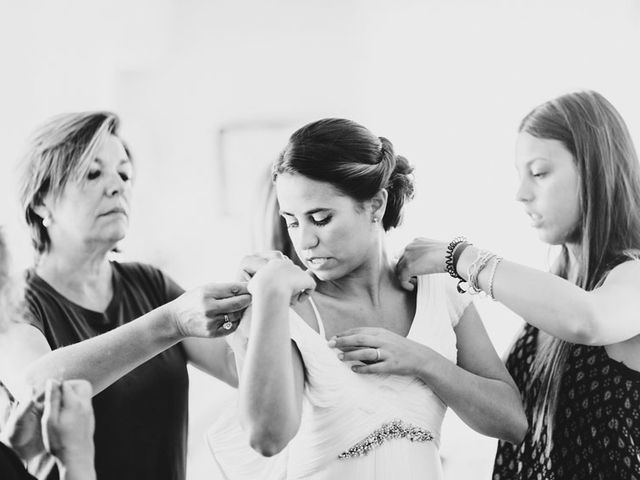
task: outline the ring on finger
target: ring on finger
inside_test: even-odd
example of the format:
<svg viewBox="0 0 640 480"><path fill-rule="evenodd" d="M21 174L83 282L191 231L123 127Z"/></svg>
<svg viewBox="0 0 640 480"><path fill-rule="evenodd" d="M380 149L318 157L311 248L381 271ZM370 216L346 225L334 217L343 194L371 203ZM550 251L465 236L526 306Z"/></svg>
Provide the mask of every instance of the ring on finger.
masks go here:
<svg viewBox="0 0 640 480"><path fill-rule="evenodd" d="M376 355L375 362L379 362L381 358L380 351L380 349L379 348L375 348Z"/></svg>
<svg viewBox="0 0 640 480"><path fill-rule="evenodd" d="M224 322L222 326L222 328L226 330L230 330L231 329L233 325L230 319L228 314L224 314Z"/></svg>

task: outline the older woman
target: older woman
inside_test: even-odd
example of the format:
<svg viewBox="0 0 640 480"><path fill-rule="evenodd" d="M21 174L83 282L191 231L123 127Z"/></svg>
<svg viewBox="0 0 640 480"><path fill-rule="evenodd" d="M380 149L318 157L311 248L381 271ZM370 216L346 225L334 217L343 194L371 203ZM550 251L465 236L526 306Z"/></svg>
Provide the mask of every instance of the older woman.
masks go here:
<svg viewBox="0 0 640 480"><path fill-rule="evenodd" d="M216 339L236 329L242 311L251 301L243 283L211 284L186 292L160 270L146 264L110 262L108 255L126 235L130 215L133 169L132 160L118 134L118 117L106 111L59 115L40 128L32 139L24 162L26 171L21 187L21 201L39 259L27 275L26 298L28 314L27 322L13 327L9 333L12 347L2 351L3 361L10 361L18 373L13 379L15 387L39 386L48 378L64 379L83 378L93 385L96 421L96 470L99 479L184 479L187 436L187 361L234 386L237 380L233 358L224 340Z"/></svg>

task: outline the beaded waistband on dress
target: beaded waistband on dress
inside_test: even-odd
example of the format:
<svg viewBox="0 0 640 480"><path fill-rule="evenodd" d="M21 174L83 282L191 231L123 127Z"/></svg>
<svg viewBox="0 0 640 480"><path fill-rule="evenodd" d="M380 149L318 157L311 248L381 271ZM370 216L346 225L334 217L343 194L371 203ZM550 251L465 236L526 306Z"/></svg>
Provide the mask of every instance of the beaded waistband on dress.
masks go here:
<svg viewBox="0 0 640 480"><path fill-rule="evenodd" d="M406 438L412 442L424 442L431 441L435 438L431 432L423 428L414 426L399 420L394 420L384 424L355 445L339 455L338 458L343 459L366 455L375 448L381 445L386 441L392 439Z"/></svg>

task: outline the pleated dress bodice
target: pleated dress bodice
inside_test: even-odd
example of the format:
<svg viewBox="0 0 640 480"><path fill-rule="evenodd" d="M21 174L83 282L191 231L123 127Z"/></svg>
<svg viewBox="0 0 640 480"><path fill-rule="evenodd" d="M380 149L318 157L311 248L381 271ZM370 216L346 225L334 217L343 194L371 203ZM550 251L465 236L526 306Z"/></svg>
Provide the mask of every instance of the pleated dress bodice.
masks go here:
<svg viewBox="0 0 640 480"><path fill-rule="evenodd" d="M259 478L313 479L318 480L334 478L387 478L392 473L398 478L443 478L438 452L441 426L447 407L435 393L420 379L410 376L371 374L358 374L351 369L353 362L344 362L337 357L338 351L328 346L320 313L313 304L319 331L315 330L292 310L289 318L291 337L300 351L305 370L302 416L299 430L283 453L267 459L248 454L259 470L236 472L239 465L229 465L238 459L230 449L228 436L233 429L233 422L220 419L209 434L209 442L216 459L229 479L243 479L260 472ZM419 276L416 311L407 338L428 346L455 364L457 355L454 327L470 300L456 292L452 279L443 275ZM246 324L241 332L230 340L237 355L241 356L250 326ZM221 449L231 456L224 461Z"/></svg>

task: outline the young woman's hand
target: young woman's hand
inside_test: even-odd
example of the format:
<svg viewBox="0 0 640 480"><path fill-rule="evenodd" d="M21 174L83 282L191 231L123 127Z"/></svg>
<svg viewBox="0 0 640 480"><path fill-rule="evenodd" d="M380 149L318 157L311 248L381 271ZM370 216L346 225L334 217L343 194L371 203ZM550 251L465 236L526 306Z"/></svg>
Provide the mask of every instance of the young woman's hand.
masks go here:
<svg viewBox="0 0 640 480"><path fill-rule="evenodd" d="M94 456L95 449L93 440L95 425L92 403L92 386L87 380L67 380L63 382L48 380L45 389L44 411L42 417L42 429L44 446L57 460L61 478L69 480L95 480Z"/></svg>
<svg viewBox="0 0 640 480"><path fill-rule="evenodd" d="M43 395L39 395L34 394L30 398L20 402L12 408L6 421L2 427L2 441L12 448L23 460L28 461L44 451L44 446L42 440L40 419L43 411Z"/></svg>
<svg viewBox="0 0 640 480"><path fill-rule="evenodd" d="M291 297L291 303L304 300L309 293L316 288L316 284L310 273L307 273L287 258L285 257L270 260L259 269L254 275L248 285L249 292L253 295L282 293Z"/></svg>
<svg viewBox="0 0 640 480"><path fill-rule="evenodd" d="M410 291L414 290L417 276L427 274L442 273L446 273L445 262L445 258L448 244L440 241L423 238L416 238L409 244L405 248L396 265L396 274L403 288Z"/></svg>
<svg viewBox="0 0 640 480"><path fill-rule="evenodd" d="M243 282L223 283L225 284L214 283L190 290L171 302L165 305L181 337L218 337L227 335L236 330L244 311L251 304L251 297L247 289L247 284Z"/></svg>
<svg viewBox="0 0 640 480"><path fill-rule="evenodd" d="M420 368L424 368L429 359L432 350L425 346L383 328L369 327L362 327L348 330L333 337L328 342L329 347L340 349L339 358L344 362L355 361L362 362L363 365L352 365L352 370L358 373L366 373L389 374L417 376Z"/></svg>
<svg viewBox="0 0 640 480"><path fill-rule="evenodd" d="M93 437L95 425L92 404L92 386L87 380L67 380L61 383L53 380L48 380L45 391L44 411L42 417L42 428L44 445L47 450L65 464L72 461L93 461Z"/></svg>
<svg viewBox="0 0 640 480"><path fill-rule="evenodd" d="M266 265L270 260L279 259L284 259L288 258L281 252L276 250L272 251L260 252L245 256L240 262L239 280L243 282L249 282L256 272Z"/></svg>

